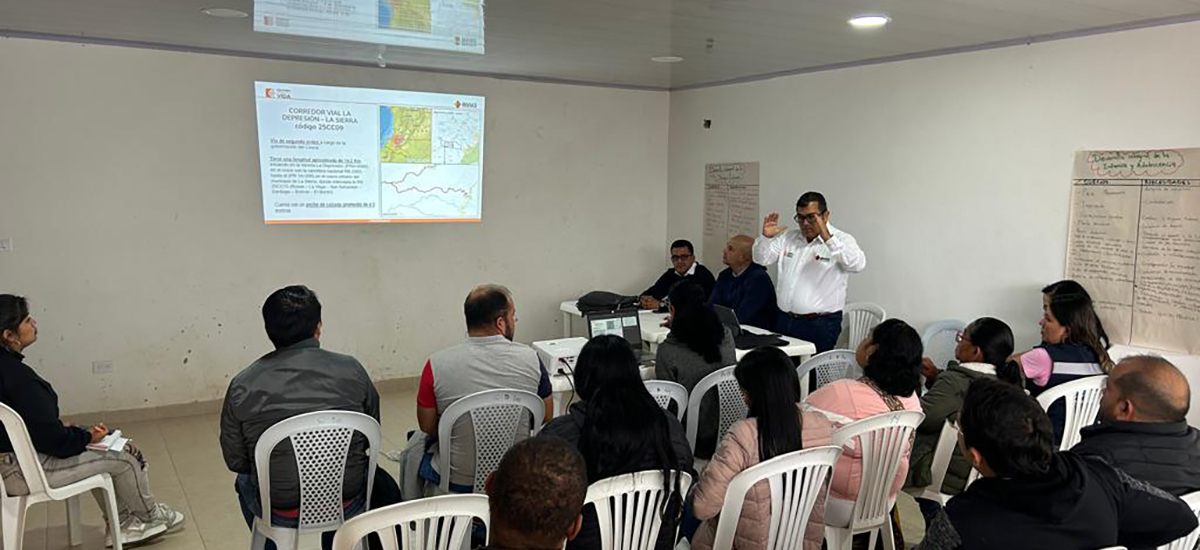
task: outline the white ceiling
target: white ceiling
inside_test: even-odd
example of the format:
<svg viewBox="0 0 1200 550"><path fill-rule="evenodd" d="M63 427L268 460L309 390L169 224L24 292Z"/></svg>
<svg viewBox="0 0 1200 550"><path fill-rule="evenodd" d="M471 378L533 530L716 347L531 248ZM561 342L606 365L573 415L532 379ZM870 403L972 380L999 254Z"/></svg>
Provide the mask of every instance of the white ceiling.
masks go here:
<svg viewBox="0 0 1200 550"><path fill-rule="evenodd" d="M486 6L486 56L389 47L386 56L389 66L624 86L673 89L842 64L1035 39L1200 18L1200 0L491 0ZM201 14L201 7L226 7L253 13L252 0L0 0L0 34L105 42L375 65L378 48L370 44L253 32L251 19L223 20ZM850 16L883 11L894 19L886 29L865 32L852 29L845 22ZM650 62L650 56L682 55L684 62L670 65Z"/></svg>

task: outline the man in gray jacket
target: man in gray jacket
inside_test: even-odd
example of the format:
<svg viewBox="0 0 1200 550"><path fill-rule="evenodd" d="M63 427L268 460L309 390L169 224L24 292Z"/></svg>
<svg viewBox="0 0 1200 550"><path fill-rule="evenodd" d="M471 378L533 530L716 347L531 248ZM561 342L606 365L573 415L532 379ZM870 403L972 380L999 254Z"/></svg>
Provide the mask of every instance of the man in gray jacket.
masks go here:
<svg viewBox="0 0 1200 550"><path fill-rule="evenodd" d="M237 475L235 486L247 525L262 514L254 457L257 440L271 426L290 417L314 411L340 410L364 413L380 420L379 395L363 366L353 357L321 349L319 343L322 328L320 303L315 293L303 286L290 286L272 293L262 307L266 331L276 350L263 356L232 379L226 394L220 422L220 441L226 466ZM296 463L290 443L285 440L276 447L271 457L271 490L272 524L293 527L298 523L299 483ZM347 517L364 509L366 470L369 465L365 438L356 434L347 461L343 492ZM333 540L331 531L323 544L327 549ZM268 540L266 550L274 550L274 545Z"/></svg>

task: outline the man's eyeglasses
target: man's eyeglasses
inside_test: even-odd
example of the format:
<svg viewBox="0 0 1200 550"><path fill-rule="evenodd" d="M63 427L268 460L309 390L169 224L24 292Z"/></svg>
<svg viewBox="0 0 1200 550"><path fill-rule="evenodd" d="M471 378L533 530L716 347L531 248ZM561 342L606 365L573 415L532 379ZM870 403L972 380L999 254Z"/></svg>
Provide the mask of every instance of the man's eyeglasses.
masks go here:
<svg viewBox="0 0 1200 550"><path fill-rule="evenodd" d="M961 343L966 340L966 339L965 335L963 331L957 331L955 337L955 343Z"/></svg>
<svg viewBox="0 0 1200 550"><path fill-rule="evenodd" d="M798 214L793 217L793 220L798 224L804 222L811 224L815 223L818 218L821 214L819 213L814 213L802 216Z"/></svg>
<svg viewBox="0 0 1200 550"><path fill-rule="evenodd" d="M694 256L691 254L686 254L684 255L673 255L670 257L673 262L683 261Z"/></svg>

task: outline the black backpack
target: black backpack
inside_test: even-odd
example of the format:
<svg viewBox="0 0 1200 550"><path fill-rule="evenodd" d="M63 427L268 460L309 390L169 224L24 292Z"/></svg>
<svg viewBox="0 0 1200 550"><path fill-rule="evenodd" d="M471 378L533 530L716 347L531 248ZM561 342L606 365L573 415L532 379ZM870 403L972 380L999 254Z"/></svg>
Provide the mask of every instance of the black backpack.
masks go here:
<svg viewBox="0 0 1200 550"><path fill-rule="evenodd" d="M577 307L583 315L600 312L614 312L619 310L634 309L638 308L639 297L635 296L625 296L610 292L604 291L591 291L580 297L577 302Z"/></svg>

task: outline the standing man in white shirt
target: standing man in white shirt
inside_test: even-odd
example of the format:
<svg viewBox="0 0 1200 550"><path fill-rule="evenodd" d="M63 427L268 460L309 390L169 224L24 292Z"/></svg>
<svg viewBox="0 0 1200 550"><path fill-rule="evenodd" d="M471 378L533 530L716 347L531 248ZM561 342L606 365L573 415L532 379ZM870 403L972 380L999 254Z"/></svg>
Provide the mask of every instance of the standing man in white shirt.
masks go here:
<svg viewBox="0 0 1200 550"><path fill-rule="evenodd" d="M865 255L851 235L835 228L829 222L830 214L823 194L811 191L802 194L797 202L794 220L799 226L798 230L789 231L779 224L779 213L771 213L765 218L761 236L755 242L753 254L755 262L767 267L778 262L777 299L780 312L775 328L777 332L814 343L818 353L832 349L841 333L842 311L845 303L848 274L862 272L866 264Z"/></svg>

